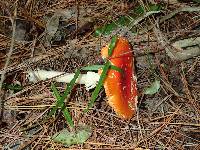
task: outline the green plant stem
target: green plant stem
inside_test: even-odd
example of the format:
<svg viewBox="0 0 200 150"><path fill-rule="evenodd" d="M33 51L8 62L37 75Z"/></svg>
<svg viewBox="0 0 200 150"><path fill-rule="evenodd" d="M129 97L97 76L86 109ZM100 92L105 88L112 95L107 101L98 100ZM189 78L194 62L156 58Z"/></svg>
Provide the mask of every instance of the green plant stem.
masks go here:
<svg viewBox="0 0 200 150"><path fill-rule="evenodd" d="M71 127L75 127L74 126L71 115L70 114L67 108L66 107L65 108L64 101L70 93L73 87L74 86L76 81L80 74L80 70L77 70L75 74L73 79L71 80L66 89L63 95L61 97L59 92L53 83L51 87L52 89L54 94L57 100L56 106L53 107L48 116L52 116L55 113L59 106L60 108L61 106L61 109L63 113L65 118L70 125Z"/></svg>
<svg viewBox="0 0 200 150"><path fill-rule="evenodd" d="M110 66L110 62L107 60L103 68L103 71L101 75L98 83L93 93L92 94L91 99L88 105L88 106L84 111L84 112L88 112L89 109L93 106L96 99L97 98L100 91L102 87L104 81L107 75L107 71L109 70Z"/></svg>

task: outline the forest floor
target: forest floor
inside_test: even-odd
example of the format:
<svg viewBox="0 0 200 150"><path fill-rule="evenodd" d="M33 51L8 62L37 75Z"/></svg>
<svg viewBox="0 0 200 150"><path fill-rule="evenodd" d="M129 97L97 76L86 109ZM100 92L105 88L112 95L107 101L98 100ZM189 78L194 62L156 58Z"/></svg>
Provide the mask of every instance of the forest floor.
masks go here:
<svg viewBox="0 0 200 150"><path fill-rule="evenodd" d="M134 1L110 0L86 1L64 0L56 0L52 1L44 0L2 0L0 4L0 72L1 76L0 87L0 149L8 150L55 149L172 149L200 150L200 140L200 8L198 0L194 0L194 2L162 1L151 0L147 1L141 0ZM27 72L39 69L50 70L72 73L83 67L102 63L100 52L101 48L110 42L114 35L125 37L133 47L133 57L137 79L138 99L137 108L133 117L129 121L119 118L109 105L103 88L99 93L93 106L87 113L83 112L91 98L93 89L87 91L84 85L75 85L67 98L66 105L73 121L74 127L70 126L59 107L54 116L46 118L51 109L56 103L55 91L52 91L51 85L53 82L61 94L65 91L66 83L57 83L50 79L44 81L30 82L27 77ZM85 126L89 128L89 136L82 142L77 142L67 145L65 140L57 142L51 137L66 128L71 134L82 130Z"/></svg>

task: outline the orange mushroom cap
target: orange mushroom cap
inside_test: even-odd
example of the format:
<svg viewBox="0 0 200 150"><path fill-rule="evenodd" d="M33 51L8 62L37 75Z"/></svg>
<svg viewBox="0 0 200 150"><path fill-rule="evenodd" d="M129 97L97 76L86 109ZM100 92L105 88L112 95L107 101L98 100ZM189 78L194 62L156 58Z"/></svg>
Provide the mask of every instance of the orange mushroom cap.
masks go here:
<svg viewBox="0 0 200 150"><path fill-rule="evenodd" d="M136 75L135 77L134 73L133 56L132 52L132 48L128 41L125 38L119 37L117 41L116 42L115 47L111 56L108 58L108 46L103 47L101 51L101 57L109 59L112 65L117 66L117 67L122 69L122 73L116 70L110 69L107 74L107 76L104 82L104 86L108 101L109 104L114 110L120 118L127 119L131 119L135 113L136 109L137 99Z"/></svg>

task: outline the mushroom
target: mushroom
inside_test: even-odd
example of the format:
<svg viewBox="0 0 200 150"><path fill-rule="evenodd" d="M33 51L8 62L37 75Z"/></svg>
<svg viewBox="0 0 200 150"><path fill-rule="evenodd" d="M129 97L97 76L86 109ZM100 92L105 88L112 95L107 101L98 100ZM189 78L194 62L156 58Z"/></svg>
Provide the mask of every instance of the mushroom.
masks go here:
<svg viewBox="0 0 200 150"><path fill-rule="evenodd" d="M119 37L116 42L113 50L111 56L108 55L108 46L103 47L101 51L101 55L103 59L106 59L110 61L111 65L115 66L123 71L119 72L118 70L110 68L107 73L107 75L104 81L104 86L109 105L111 106L120 118L127 119L131 119L136 112L137 98L138 98L137 93L137 89L136 84L137 80L134 74L134 70L132 49L130 44L125 38ZM56 77L54 80L58 82L64 82L68 83L74 78L74 72L73 74L55 71L48 71L39 69L35 71L28 71L28 77L29 81L33 82L37 82L39 78L39 80L44 80ZM91 89L95 87L100 78L99 74L103 71L100 68L99 73L88 71L87 74L80 74L75 83L81 84L85 84L87 90Z"/></svg>
<svg viewBox="0 0 200 150"><path fill-rule="evenodd" d="M120 118L127 119L131 119L135 113L136 112L137 98L138 98L137 93L137 89L136 84L137 80L135 75L134 74L134 68L133 59L132 48L128 41L125 38L119 37L116 43L111 56L109 58L108 55L108 46L103 47L101 51L101 55L103 59L107 58L110 62L112 66L113 65L123 70L120 72L116 70L110 69L107 74L107 76L104 81L104 86L108 101L108 103L114 110Z"/></svg>
<svg viewBox="0 0 200 150"><path fill-rule="evenodd" d="M61 82L70 83L70 82L73 78L75 74L73 73L68 73L55 71L51 71L41 70L39 69L35 71L29 71L27 76L29 81L32 82L37 82L39 80L43 80L50 79L55 77L55 79L53 79L57 82ZM76 81L77 84L85 84L87 90L94 88L99 80L100 76L99 74L94 72L89 71L85 74L80 74L77 80Z"/></svg>

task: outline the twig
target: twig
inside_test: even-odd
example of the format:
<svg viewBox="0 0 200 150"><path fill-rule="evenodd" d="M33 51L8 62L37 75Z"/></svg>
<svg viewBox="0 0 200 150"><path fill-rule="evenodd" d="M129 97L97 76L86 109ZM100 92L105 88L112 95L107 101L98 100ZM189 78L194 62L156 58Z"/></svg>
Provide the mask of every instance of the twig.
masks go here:
<svg viewBox="0 0 200 150"><path fill-rule="evenodd" d="M159 24L162 23L167 20L171 18L177 14L181 12L191 12L200 11L200 7L183 7L181 8L180 8L174 11L160 19L159 23L158 21ZM149 31L150 30L154 28L154 25L150 25L152 26L146 26L148 27L139 32L141 34L142 34Z"/></svg>
<svg viewBox="0 0 200 150"><path fill-rule="evenodd" d="M194 109L195 109L199 116L200 112L199 106L193 98L188 86L188 83L185 76L184 67L183 63L181 63L181 67L182 71L181 76L183 84L185 89L186 95L189 100L189 101Z"/></svg>
<svg viewBox="0 0 200 150"><path fill-rule="evenodd" d="M163 131L164 128L168 125L169 125L174 116L178 113L181 107L180 105L172 115L171 113L171 116L167 118L165 122L163 122L163 124L159 127L155 129L152 133L151 132L149 136L148 134L148 137L145 138L140 141L138 141L137 146L149 139L155 135Z"/></svg>
<svg viewBox="0 0 200 150"><path fill-rule="evenodd" d="M5 73L9 73L9 72L22 70L27 67L28 67L33 64L36 64L43 60L46 62L47 62L48 58L52 58L55 59L59 57L60 56L53 56L56 54L51 54L47 55L49 54L44 55L46 54L43 55L35 56L24 61L16 66L7 67L7 70L6 68ZM4 70L3 68L1 71L0 69L0 75L3 74Z"/></svg>
<svg viewBox="0 0 200 150"><path fill-rule="evenodd" d="M169 99L174 95L171 94L169 95L168 95L162 100L157 104L155 106L153 110L151 111L154 113L160 105Z"/></svg>
<svg viewBox="0 0 200 150"><path fill-rule="evenodd" d="M138 25L141 21L150 16L154 14L160 13L160 11L150 11L148 12L147 12L143 15L137 18L138 19L133 19L130 23L129 22L130 26L126 28L125 26L123 29L124 30L121 35L123 36L130 32L130 31L134 26Z"/></svg>
<svg viewBox="0 0 200 150"><path fill-rule="evenodd" d="M12 23L12 30L13 28L12 35L11 44L9 52L8 52L6 61L3 71L1 75L0 86L0 93L2 90L2 86L5 79L6 70L9 64L10 60L14 47L15 38L16 24L16 18L15 20L17 13L17 9L15 5L14 15L12 19L10 16L10 19ZM0 123L1 123L3 119L4 99L2 95L0 97L0 106L1 110L0 115L1 116Z"/></svg>
<svg viewBox="0 0 200 150"><path fill-rule="evenodd" d="M13 30L12 35L11 44L9 52L7 56L6 62L3 70L1 76L0 87L0 91L2 88L2 87L5 77L6 70L9 64L10 60L14 47L15 38L16 24L16 20L15 20L17 12L17 9L15 8L14 16L15 17L11 18L10 19L12 23L12 26Z"/></svg>
<svg viewBox="0 0 200 150"><path fill-rule="evenodd" d="M200 124L191 123L179 122L174 123L172 122L167 124L172 125L176 125L189 126L200 127ZM166 122L151 122L148 124L154 124L152 125L159 124L163 124Z"/></svg>
<svg viewBox="0 0 200 150"><path fill-rule="evenodd" d="M146 142L147 144L147 141L144 137L142 131L143 130L144 132L144 128L141 127L139 117L139 110L137 106L136 104L136 114L137 122L139 130L139 132L142 140L143 138L145 143L147 146Z"/></svg>
<svg viewBox="0 0 200 150"><path fill-rule="evenodd" d="M168 40L164 37L162 33L159 29L159 23L158 22L160 21L156 21L156 25L154 25L154 32L159 42L165 49L167 53L172 59L176 59L176 56L174 51L170 49L172 48L169 47L170 44Z"/></svg>

